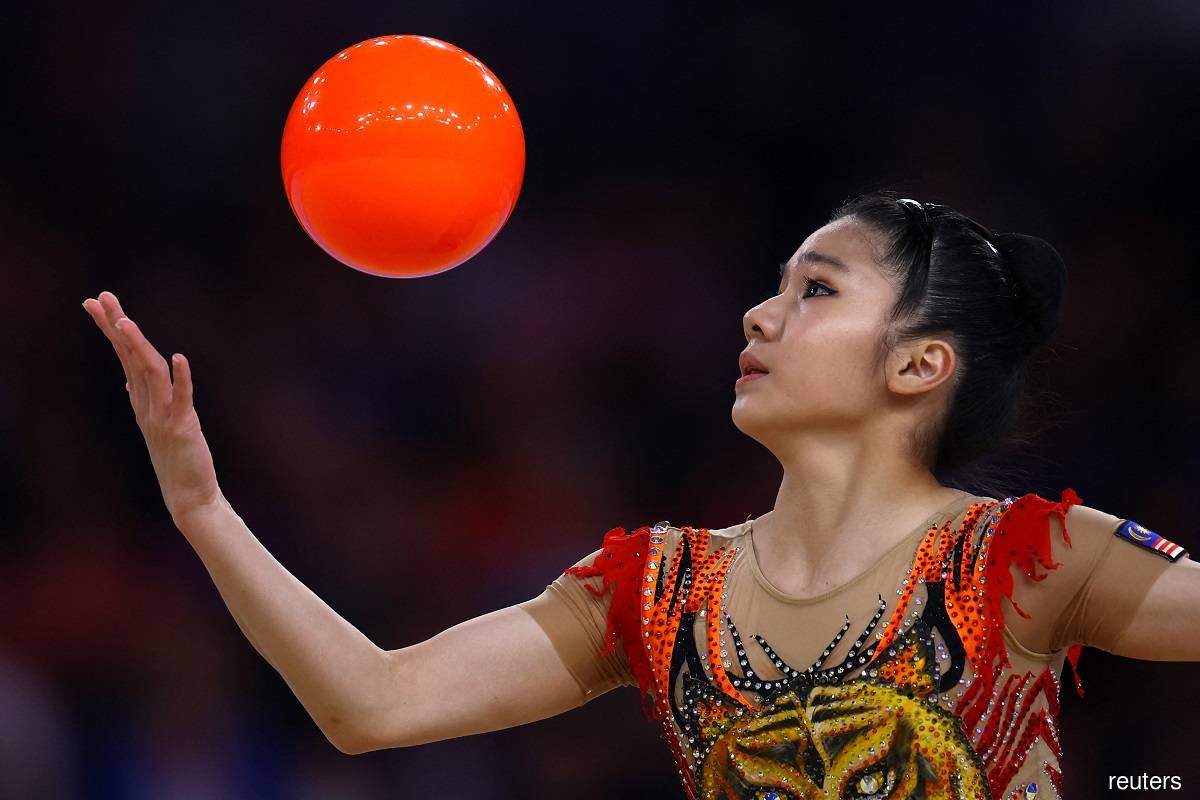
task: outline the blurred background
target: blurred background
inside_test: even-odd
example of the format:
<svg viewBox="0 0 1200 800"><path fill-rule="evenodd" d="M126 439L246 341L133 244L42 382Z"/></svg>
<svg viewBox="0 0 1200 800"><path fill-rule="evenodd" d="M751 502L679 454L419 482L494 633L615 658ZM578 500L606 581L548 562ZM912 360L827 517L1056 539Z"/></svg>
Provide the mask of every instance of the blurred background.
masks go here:
<svg viewBox="0 0 1200 800"><path fill-rule="evenodd" d="M1056 397L1060 422L1007 462L1024 474L1016 488L1054 498L1071 485L1087 504L1140 522L1198 551L1200 358L1197 354L1196 143L1200 138L1200 8L1193 2L909 5L793 3L783 8L684 3L278 2L251 3L41 3L6 12L0 234L6 300L0 318L0 796L113 798L682 797L668 749L627 687L564 715L512 730L351 757L334 750L281 679L242 636L202 565L168 516L111 347L79 303L111 289L162 353L185 352L194 367L195 400L226 496L266 547L297 577L384 649L417 643L461 621L534 596L617 525L731 526L771 508L782 472L772 456L730 422L744 311L776 290L779 266L845 197L886 184L959 209L993 228L1041 235L1061 250L1071 272L1060 331L1033 371L1034 387ZM468 50L501 77L524 122L528 162L522 194L509 224L480 255L457 269L421 280L379 279L337 264L308 239L288 208L278 166L283 121L301 85L329 56L363 39L402 32L436 36ZM1186 797L1200 797L1200 772L1188 742L1200 732L1197 665L1129 661L1089 647L1079 662L1087 698L1062 688L1066 795L1097 797L1111 774L1180 774Z"/></svg>

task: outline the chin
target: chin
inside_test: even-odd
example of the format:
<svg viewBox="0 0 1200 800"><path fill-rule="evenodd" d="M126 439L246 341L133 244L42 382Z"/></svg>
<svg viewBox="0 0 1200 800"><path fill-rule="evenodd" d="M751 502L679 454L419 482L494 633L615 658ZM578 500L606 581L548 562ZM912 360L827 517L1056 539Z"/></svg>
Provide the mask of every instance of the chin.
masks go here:
<svg viewBox="0 0 1200 800"><path fill-rule="evenodd" d="M752 407L748 407L745 399L739 397L731 409L731 418L735 427L744 434L755 440L760 440L760 435L771 427L771 419L770 415ZM750 406L754 405L751 401Z"/></svg>

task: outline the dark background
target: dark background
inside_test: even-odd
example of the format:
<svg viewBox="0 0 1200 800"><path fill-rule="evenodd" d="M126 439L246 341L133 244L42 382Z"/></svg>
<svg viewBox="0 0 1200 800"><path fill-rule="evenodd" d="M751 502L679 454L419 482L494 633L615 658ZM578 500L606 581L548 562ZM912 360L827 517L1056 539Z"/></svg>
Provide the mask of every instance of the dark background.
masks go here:
<svg viewBox="0 0 1200 800"><path fill-rule="evenodd" d="M926 5L792 4L785 9L728 5L435 2L275 3L42 3L6 15L0 206L3 281L0 405L0 602L0 796L149 798L680 797L670 754L629 688L612 692L571 713L516 729L349 758L333 749L280 678L242 636L202 565L168 517L111 348L79 303L112 289L162 353L185 352L194 367L196 402L226 495L263 543L292 572L383 648L411 645L465 619L532 597L610 529L660 521L722 528L771 509L781 472L772 457L729 421L744 312L776 289L779 263L849 195L885 184L955 207L993 228L1044 236L1062 252L1071 273L1060 330L1035 369L1036 386L1058 398L1062 421L1014 460L1028 489L1055 499L1070 485L1090 504L1200 549L1194 522L1199 478L1195 145L1200 137L1200 11L1190 2ZM285 114L305 79L332 54L360 40L399 32L435 36L462 47L492 68L513 97L525 129L528 162L522 194L509 224L481 254L457 269L421 280L385 280L340 266L308 239L288 208L278 168ZM1132 661L1087 648L1080 662L1087 698L1062 688L1067 796L1097 797L1111 774L1183 775L1182 797L1199 797L1197 665Z"/></svg>

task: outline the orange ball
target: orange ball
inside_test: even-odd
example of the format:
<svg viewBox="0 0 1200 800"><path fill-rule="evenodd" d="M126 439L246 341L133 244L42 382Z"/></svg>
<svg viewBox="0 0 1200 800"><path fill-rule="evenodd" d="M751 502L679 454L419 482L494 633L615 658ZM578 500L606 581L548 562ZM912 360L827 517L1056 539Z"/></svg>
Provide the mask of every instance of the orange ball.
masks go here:
<svg viewBox="0 0 1200 800"><path fill-rule="evenodd" d="M281 160L285 192L299 222L317 244L337 260L357 270L384 277L420 277L448 270L470 259L494 238L511 215L522 185L525 160L523 132L514 103L495 75L480 61L454 45L425 36L397 35L365 40L331 57L307 82L292 105L284 127Z"/></svg>

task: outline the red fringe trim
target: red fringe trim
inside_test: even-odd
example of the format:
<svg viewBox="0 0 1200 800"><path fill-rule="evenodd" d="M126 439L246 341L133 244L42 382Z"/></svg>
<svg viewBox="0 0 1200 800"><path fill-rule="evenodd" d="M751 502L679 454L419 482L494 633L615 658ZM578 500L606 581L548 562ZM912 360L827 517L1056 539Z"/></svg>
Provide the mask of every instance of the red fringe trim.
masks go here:
<svg viewBox="0 0 1200 800"><path fill-rule="evenodd" d="M1043 767L1045 771L1050 778L1053 785L1058 796L1062 797L1062 774L1053 764L1047 764Z"/></svg>
<svg viewBox="0 0 1200 800"><path fill-rule="evenodd" d="M607 619L605 647L598 653L598 659L610 654L620 638L628 660L630 672L638 683L643 712L648 719L660 721L663 735L682 778L687 797L692 800L697 796L690 765L669 717L669 705L665 700L666 690L657 683L667 683L666 675L656 682L655 661L663 662L664 654L652 648L664 648L663 638L673 644L678 615L666 620L664 604L670 600L665 594L658 605L652 604L659 570L664 568L662 556L667 535L644 526L628 534L623 528L611 528L604 536L601 551L590 566L570 566L563 572L582 578L599 576L603 579L598 590L590 584L583 584L594 596L603 597L611 588L612 594ZM656 630L655 642L640 634L642 617L652 618L657 624L646 628ZM681 542L671 567L671 579L676 576L683 547ZM667 650L665 669L669 669L670 654ZM661 537L662 541L651 543L651 537ZM650 556L651 548L659 551L657 556ZM643 613L643 607L648 604L652 607ZM655 569L647 568L653 562Z"/></svg>
<svg viewBox="0 0 1200 800"><path fill-rule="evenodd" d="M1075 688L1077 693L1080 698L1084 697L1084 693L1078 668L1077 663L1083 648L1083 644L1077 643L1070 646L1066 653L1067 659L1071 665Z"/></svg>
<svg viewBox="0 0 1200 800"><path fill-rule="evenodd" d="M597 597L602 597L611 587L612 593L607 620L606 645L597 656L601 658L611 653L620 638L628 659L630 671L638 683L644 710L649 717L656 718L647 693L654 679L646 655L638 650L639 613L637 604L640 597L644 561L649 549L650 528L645 526L627 534L624 528L612 528L604 535L601 552L590 566L569 567L563 572L583 578L601 576L603 581L599 590L586 583L585 588ZM647 583L647 587L653 590L655 584Z"/></svg>
<svg viewBox="0 0 1200 800"><path fill-rule="evenodd" d="M1036 566L1040 565L1047 570L1056 569L1062 563L1053 561L1051 550L1049 514L1057 514L1061 522L1064 543L1071 546L1066 517L1070 507L1083 502L1072 488L1065 488L1058 502L1049 501L1035 494L1027 494L1013 503L998 523L990 544L985 573L993 586L987 593L987 610L989 626L988 650L1000 656L999 670L1009 664L1002 640L1003 619L1000 598L1001 594L1009 599L1016 611L1024 618L1030 618L1013 597L1014 584L1010 566L1014 562L1031 580L1042 581L1049 573L1036 574ZM1071 665L1077 694L1083 698L1084 693L1077 665L1083 645L1075 644L1068 648L1066 656Z"/></svg>

